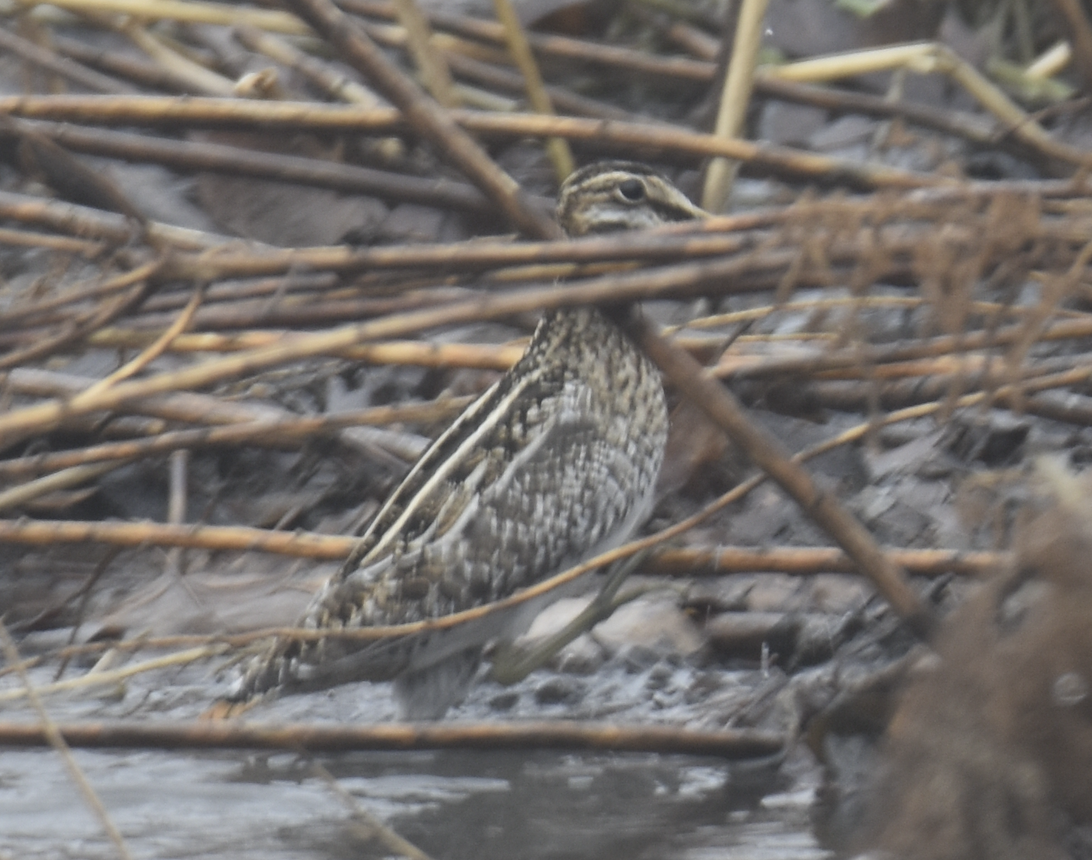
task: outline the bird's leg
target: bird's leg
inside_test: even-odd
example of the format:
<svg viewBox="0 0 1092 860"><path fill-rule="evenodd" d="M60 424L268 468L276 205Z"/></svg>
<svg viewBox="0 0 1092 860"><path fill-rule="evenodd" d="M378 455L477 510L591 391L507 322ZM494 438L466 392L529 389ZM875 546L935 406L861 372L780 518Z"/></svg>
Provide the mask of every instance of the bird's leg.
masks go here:
<svg viewBox="0 0 1092 860"><path fill-rule="evenodd" d="M526 647L519 647L511 643L499 643L494 654L490 677L502 685L511 685L519 682L534 670L541 667L563 648L579 636L610 616L618 607L644 593L647 589L637 589L618 597L617 592L626 579L649 555L652 550L644 549L610 566L604 583L596 596L583 611L561 630Z"/></svg>
<svg viewBox="0 0 1092 860"><path fill-rule="evenodd" d="M434 720L441 719L450 707L461 702L472 684L481 660L482 646L478 645L465 649L420 670L404 672L394 679L394 693L400 717L411 721Z"/></svg>

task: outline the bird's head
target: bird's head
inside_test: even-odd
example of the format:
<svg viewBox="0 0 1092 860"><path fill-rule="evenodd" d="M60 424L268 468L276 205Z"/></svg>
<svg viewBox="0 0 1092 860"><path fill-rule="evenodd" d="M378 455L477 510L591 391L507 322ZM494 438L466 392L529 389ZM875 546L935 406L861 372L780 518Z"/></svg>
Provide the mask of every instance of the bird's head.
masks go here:
<svg viewBox="0 0 1092 860"><path fill-rule="evenodd" d="M709 217L707 213L694 204L662 175L639 163L620 161L606 161L589 165L574 172L566 179L560 190L557 207L557 221L569 236L579 236L653 227L668 223Z"/></svg>

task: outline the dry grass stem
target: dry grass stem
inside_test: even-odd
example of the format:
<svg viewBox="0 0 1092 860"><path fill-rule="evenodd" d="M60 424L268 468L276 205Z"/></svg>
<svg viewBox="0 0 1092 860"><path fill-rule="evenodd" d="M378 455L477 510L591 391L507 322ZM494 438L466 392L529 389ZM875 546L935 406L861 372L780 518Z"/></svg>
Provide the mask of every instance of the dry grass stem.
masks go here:
<svg viewBox="0 0 1092 860"><path fill-rule="evenodd" d="M689 355L666 341L646 323L638 323L633 328L634 336L671 382L677 386L719 426L727 432L734 442L792 497L796 500L805 513L830 535L860 567L904 620L921 633L927 632L932 623L926 608L906 583L900 570L880 549L858 520L833 496L820 490L811 477L773 438L759 430L746 415L742 405L724 388L703 373L703 367Z"/></svg>
<svg viewBox="0 0 1092 860"><path fill-rule="evenodd" d="M104 51L51 32L48 50L0 31L0 47L97 95L0 96L4 140L54 166L37 177L55 198L0 190L0 242L49 260L32 284L13 279L0 296L0 510L0 544L27 546L28 557L65 543L157 549L252 553L338 562L352 551L355 529L426 440L519 358L535 315L555 308L650 301L649 317L678 323L667 342L651 326L634 331L666 371L670 397L689 396L711 412L761 468L726 492L729 454L718 448L707 499L679 495L669 525L495 604L415 624L335 632L268 627L237 635L160 637L55 650L45 657L157 648L174 654L42 688L67 691L252 647L264 637L387 639L483 620L640 553L642 573L692 577L764 573L866 573L899 614L926 629L926 612L902 576L976 575L1008 560L1007 554L881 546L800 464L840 446L861 444L866 470L880 447L998 417L1021 425L1044 415L1075 434L1092 425L1091 203L1086 172L1092 155L1045 133L1050 115L1031 116L944 49L928 42L759 69L750 87L762 2L748 3L718 136L667 124L561 87L551 77L559 66L694 91L713 82L715 44L687 24L656 31L701 57L664 57L583 39L524 32L501 0L502 23L370 0L289 0L295 14L192 0L63 0L57 5L115 37L119 26L146 54ZM562 175L572 168L560 141L588 161L601 156L646 158L684 171L712 158L711 178L729 158L773 189L764 208L653 232L559 241L546 198L529 195L491 159L518 165L511 143L550 140ZM781 738L638 735L595 727L522 734L436 726L429 729L124 725L62 727L76 743L322 749L527 745L721 751L725 755L777 755ZM103 180L94 199L66 193L65 179L87 179L92 158L168 168L194 178L211 199L235 181L287 191L293 216L296 198L358 203L349 232L333 229L315 243L361 236L358 246L245 241L145 220L143 187ZM968 180L969 163L927 173L742 139L737 126L748 100L789 100L826 111L891 118L1024 160L1050 180ZM840 546L716 546L717 515L772 477ZM991 110L980 115L812 84L893 64L951 77ZM98 520L89 505L113 503L110 469L160 470L165 456L174 464L172 523ZM800 397L782 410L835 425L817 445L774 446L731 395L773 409L783 388ZM445 220L432 236L515 225L525 236L425 244L385 235L391 212L422 207ZM236 471L251 460L293 464L288 489ZM233 509L199 481L211 463L230 494L270 494ZM400 50L414 53L432 98L389 58ZM237 87L247 49L275 66ZM0 726L0 741L42 743L39 729ZM475 86L480 98L500 111L455 109L455 98ZM42 612L69 617L74 601L68 588ZM23 0L38 27L48 28L58 14ZM527 91L537 113L506 112ZM45 521L18 516L49 507L62 512ZM191 95L133 94L136 87ZM814 425L798 438L823 438Z"/></svg>
<svg viewBox="0 0 1092 860"><path fill-rule="evenodd" d="M293 15L280 11L242 8L237 6L192 0L157 0L152 5L145 0L62 0L51 5L74 12L100 15L106 13L115 13L128 16L138 20L171 20L195 24L206 24L230 26L242 23L264 30L291 35L307 35L309 31L306 25ZM19 4L26 7L38 5L34 0L19 0Z"/></svg>
<svg viewBox="0 0 1092 860"><path fill-rule="evenodd" d="M186 665L220 655L226 649L221 645L206 645L129 665L120 669L112 670L92 671L78 677L33 688L35 693L42 695L85 690L106 685L115 685L138 674ZM0 692L0 702L17 701L32 694L27 688Z"/></svg>
<svg viewBox="0 0 1092 860"><path fill-rule="evenodd" d="M119 459L112 462L72 466L6 490L0 491L0 512L7 511L24 505L49 493L77 486L94 480L124 465L128 460Z"/></svg>
<svg viewBox="0 0 1092 860"><path fill-rule="evenodd" d="M394 0L399 20L405 30L409 49L426 90L442 106L448 108L458 107L461 103L455 91L453 80L443 54L434 48L431 30L427 19L413 0Z"/></svg>
<svg viewBox="0 0 1092 860"><path fill-rule="evenodd" d="M341 53L343 57L369 80L397 107L415 130L453 161L511 221L532 238L554 238L560 235L559 229L545 214L530 203L516 182L497 167L475 141L451 119L449 115L427 97L388 59L356 24L328 0L290 0L290 7L303 17Z"/></svg>
<svg viewBox="0 0 1092 860"><path fill-rule="evenodd" d="M122 860L131 860L132 856L123 837L106 808L74 758L63 734L47 712L36 688L31 681L14 642L2 620L0 620L0 646L8 663L15 667L23 684L23 689L15 692L26 695L38 715L39 723L36 728L41 734L42 739L58 753L84 801L94 814Z"/></svg>

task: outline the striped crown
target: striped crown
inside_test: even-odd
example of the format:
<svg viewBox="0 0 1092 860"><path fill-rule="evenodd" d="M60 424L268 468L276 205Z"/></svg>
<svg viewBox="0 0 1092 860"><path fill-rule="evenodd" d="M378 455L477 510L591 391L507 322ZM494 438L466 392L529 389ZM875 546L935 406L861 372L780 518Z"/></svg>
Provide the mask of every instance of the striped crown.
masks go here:
<svg viewBox="0 0 1092 860"><path fill-rule="evenodd" d="M642 164L622 161L605 161L587 166L571 174L561 187L557 207L557 220L569 236L580 236L654 227L662 224L708 217L708 213L698 207L659 173Z"/></svg>

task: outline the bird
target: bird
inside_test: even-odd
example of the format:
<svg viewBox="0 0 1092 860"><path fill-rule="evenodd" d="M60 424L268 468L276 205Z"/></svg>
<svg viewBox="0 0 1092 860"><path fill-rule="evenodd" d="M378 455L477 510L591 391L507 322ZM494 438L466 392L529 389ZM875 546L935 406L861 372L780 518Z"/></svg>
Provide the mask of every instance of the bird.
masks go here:
<svg viewBox="0 0 1092 860"><path fill-rule="evenodd" d="M666 401L659 371L603 308L577 306L548 312L540 321L523 356L432 443L385 502L339 571L319 590L297 625L313 631L337 631L432 620L501 600L627 540L648 518L669 429ZM242 706L269 692L318 689L358 680L391 680L402 719L440 719L470 689L488 641L508 642L525 630L540 609L558 596L552 592L520 605L444 628L377 642L333 636L306 641L279 639L253 659L225 700ZM576 170L561 186L556 210L559 223L569 237L617 232L704 217L705 213L657 171L639 163L608 160Z"/></svg>

